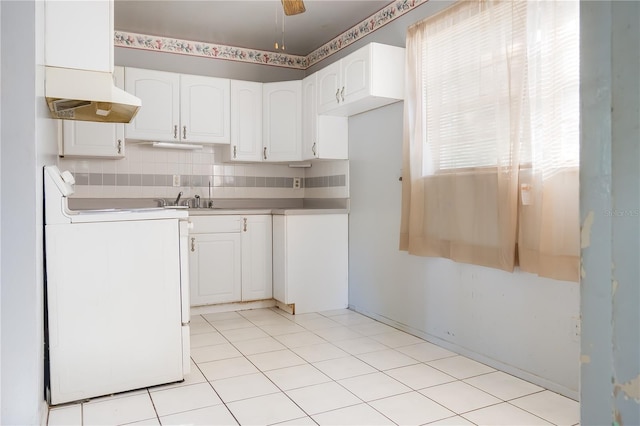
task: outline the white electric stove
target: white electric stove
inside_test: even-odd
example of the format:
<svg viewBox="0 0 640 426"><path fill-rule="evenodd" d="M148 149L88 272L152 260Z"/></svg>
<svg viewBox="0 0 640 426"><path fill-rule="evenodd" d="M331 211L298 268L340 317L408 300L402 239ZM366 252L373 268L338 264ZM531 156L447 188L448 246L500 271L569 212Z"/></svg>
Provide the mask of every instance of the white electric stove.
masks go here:
<svg viewBox="0 0 640 426"><path fill-rule="evenodd" d="M48 385L50 401L53 405L183 380L190 367L189 353L188 232L186 211L156 208L151 209L74 211L68 209L68 198L73 192L73 176L68 172L62 172L55 166L45 166L44 171L45 213L45 244L47 315L47 339L49 380Z"/></svg>

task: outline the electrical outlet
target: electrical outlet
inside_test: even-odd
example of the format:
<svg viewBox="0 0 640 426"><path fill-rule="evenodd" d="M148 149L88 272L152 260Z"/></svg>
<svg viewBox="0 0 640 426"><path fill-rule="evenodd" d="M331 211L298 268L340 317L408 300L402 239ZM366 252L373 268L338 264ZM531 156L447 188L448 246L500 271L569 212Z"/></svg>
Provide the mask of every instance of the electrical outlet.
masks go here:
<svg viewBox="0 0 640 426"><path fill-rule="evenodd" d="M293 188L296 189L300 189L301 187L301 179L298 177L294 177L293 180Z"/></svg>
<svg viewBox="0 0 640 426"><path fill-rule="evenodd" d="M179 187L180 185L180 175L173 175L173 187Z"/></svg>

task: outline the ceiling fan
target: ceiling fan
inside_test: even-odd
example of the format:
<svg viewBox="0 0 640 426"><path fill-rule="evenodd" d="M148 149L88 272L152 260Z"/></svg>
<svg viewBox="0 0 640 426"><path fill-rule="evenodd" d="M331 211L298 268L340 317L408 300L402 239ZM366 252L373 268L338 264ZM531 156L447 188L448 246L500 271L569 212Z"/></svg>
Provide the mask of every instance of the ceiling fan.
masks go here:
<svg viewBox="0 0 640 426"><path fill-rule="evenodd" d="M283 7L285 15L289 16L298 14L302 13L306 10L304 5L303 0L281 0Z"/></svg>

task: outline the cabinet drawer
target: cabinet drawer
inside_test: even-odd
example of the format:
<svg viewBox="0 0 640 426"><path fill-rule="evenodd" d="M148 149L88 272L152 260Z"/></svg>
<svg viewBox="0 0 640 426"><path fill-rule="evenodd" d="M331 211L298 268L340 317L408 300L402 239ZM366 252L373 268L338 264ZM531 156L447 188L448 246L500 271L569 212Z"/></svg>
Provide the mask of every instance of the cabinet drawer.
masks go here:
<svg viewBox="0 0 640 426"><path fill-rule="evenodd" d="M242 224L241 216L231 215L222 215L218 216L193 216L189 217L189 221L194 225L190 232L191 234L212 233L228 233L241 232Z"/></svg>

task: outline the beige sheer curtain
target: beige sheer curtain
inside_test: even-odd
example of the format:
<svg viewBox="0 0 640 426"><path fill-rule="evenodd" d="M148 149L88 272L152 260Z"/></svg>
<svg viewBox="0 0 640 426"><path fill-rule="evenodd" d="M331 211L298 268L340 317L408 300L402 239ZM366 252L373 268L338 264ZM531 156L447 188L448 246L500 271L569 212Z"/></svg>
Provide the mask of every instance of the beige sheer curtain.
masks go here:
<svg viewBox="0 0 640 426"><path fill-rule="evenodd" d="M522 198L519 209L519 232L518 241L519 263L522 270L553 278L575 281L579 279L579 126L579 4L575 1L537 1L528 3L527 24L529 28L527 88L528 112L525 116L528 132L521 143L529 146L527 156L531 167L522 167L520 175L522 191Z"/></svg>
<svg viewBox="0 0 640 426"><path fill-rule="evenodd" d="M548 277L577 280L578 232L577 173L575 167L558 171L558 151L570 156L575 154L568 148L543 152L544 145L564 138L574 130L570 105L561 111L545 108L546 103L555 104L554 94L573 90L548 84L550 65L540 57L550 46L541 42L541 33L558 21L547 21L556 10L534 2L518 1L474 1L460 2L437 15L408 28L406 49L407 59L403 161L403 197L400 248L416 255L433 256L512 271L519 260L522 269ZM536 143L542 133L546 135L545 143ZM549 114L557 119L555 125L548 122Z"/></svg>

